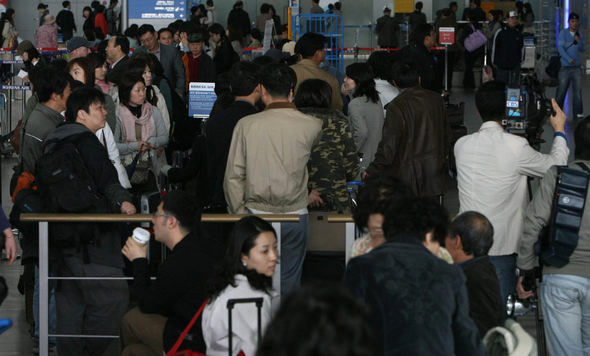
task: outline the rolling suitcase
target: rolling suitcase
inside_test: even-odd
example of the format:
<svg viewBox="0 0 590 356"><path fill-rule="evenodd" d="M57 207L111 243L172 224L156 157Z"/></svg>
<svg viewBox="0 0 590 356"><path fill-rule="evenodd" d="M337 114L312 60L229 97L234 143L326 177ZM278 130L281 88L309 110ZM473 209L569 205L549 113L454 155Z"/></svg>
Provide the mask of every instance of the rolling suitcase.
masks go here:
<svg viewBox="0 0 590 356"><path fill-rule="evenodd" d="M260 298L242 298L230 299L227 301L228 317L228 355L232 356L232 347L233 349L232 338L233 334L232 329L232 310L236 304L247 304L254 303L257 308L257 323L258 337L258 341L260 344L262 334L261 333L261 310L263 302L263 298L259 297ZM244 352L240 351L237 356L244 356ZM249 355L245 355L246 356L251 356Z"/></svg>

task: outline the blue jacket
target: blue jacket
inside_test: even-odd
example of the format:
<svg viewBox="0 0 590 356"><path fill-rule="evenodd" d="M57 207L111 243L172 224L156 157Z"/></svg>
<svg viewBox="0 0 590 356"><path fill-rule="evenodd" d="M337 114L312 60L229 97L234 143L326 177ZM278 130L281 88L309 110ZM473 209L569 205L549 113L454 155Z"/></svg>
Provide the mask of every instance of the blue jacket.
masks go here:
<svg viewBox="0 0 590 356"><path fill-rule="evenodd" d="M460 268L449 264L428 251L416 237L397 235L393 240L382 245L367 254L353 258L348 264L344 278L344 285L368 305L372 313L370 323L376 338L376 355L382 356L405 355L461 355L477 356L486 354L476 326L469 314L469 305L464 275Z"/></svg>
<svg viewBox="0 0 590 356"><path fill-rule="evenodd" d="M558 39L558 44L557 48L561 57L561 65L569 67L579 67L581 64L580 52L585 52L586 48L583 37L582 33L578 31L580 39L577 44L573 44L574 40L574 36L570 35L569 29L564 29L560 31ZM571 64L572 59L576 64Z"/></svg>

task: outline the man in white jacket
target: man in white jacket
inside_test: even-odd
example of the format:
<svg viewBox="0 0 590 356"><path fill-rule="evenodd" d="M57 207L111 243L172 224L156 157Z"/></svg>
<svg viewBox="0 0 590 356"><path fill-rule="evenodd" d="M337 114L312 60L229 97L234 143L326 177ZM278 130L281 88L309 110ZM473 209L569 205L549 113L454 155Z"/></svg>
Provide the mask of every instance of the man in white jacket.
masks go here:
<svg viewBox="0 0 590 356"><path fill-rule="evenodd" d="M455 145L454 151L456 160L460 208L460 213L467 211L476 211L486 216L491 222L494 228L494 242L488 254L495 267L500 283L503 300L511 293L515 292L516 278L515 269L517 245L523 231L524 213L529 199L526 181L528 177L542 177L552 165L566 165L569 152L565 130L565 116L554 99L552 102L556 115L551 116L550 122L555 132L550 154L543 154L533 149L524 138L505 132L500 122L505 116L506 98L504 81L492 81L484 84L478 89L475 97L477 109L484 122L478 132L462 137Z"/></svg>

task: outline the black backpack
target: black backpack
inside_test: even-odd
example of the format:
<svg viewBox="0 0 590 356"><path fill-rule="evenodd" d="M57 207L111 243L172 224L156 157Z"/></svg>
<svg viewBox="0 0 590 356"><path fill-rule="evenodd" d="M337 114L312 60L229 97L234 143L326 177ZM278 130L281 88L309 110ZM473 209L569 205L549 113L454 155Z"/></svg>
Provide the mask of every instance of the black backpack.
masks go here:
<svg viewBox="0 0 590 356"><path fill-rule="evenodd" d="M36 164L36 181L45 211L49 213L106 213L110 211L107 199L100 193L79 152L76 144L79 139L85 135L92 135L90 132L78 135L74 135L62 140L48 140L45 151ZM97 232L97 224L87 223L52 223L50 227L51 243L56 247L79 247L83 244L93 243Z"/></svg>

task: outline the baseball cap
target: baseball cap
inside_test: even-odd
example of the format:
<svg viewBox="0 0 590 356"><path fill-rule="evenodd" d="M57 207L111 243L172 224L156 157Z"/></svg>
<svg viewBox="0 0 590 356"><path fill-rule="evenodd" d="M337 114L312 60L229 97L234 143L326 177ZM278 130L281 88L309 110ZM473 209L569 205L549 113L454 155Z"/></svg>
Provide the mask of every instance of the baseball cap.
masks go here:
<svg viewBox="0 0 590 356"><path fill-rule="evenodd" d="M199 32L195 32L190 34L187 37L187 41L190 43L204 42L202 33Z"/></svg>
<svg viewBox="0 0 590 356"><path fill-rule="evenodd" d="M22 56L24 52L29 50L34 49L33 43L27 40L25 40L18 44L16 56Z"/></svg>
<svg viewBox="0 0 590 356"><path fill-rule="evenodd" d="M570 20L574 20L573 19L579 20L579 15L577 13L573 12L572 12L569 14L568 21Z"/></svg>
<svg viewBox="0 0 590 356"><path fill-rule="evenodd" d="M77 36L75 36L70 39L67 43L67 52L71 52L81 47L93 48L92 47L92 46L88 41L81 37Z"/></svg>
<svg viewBox="0 0 590 356"><path fill-rule="evenodd" d="M509 14L508 18L509 16L509 18L512 17L518 17L518 13L515 11L510 11Z"/></svg>

